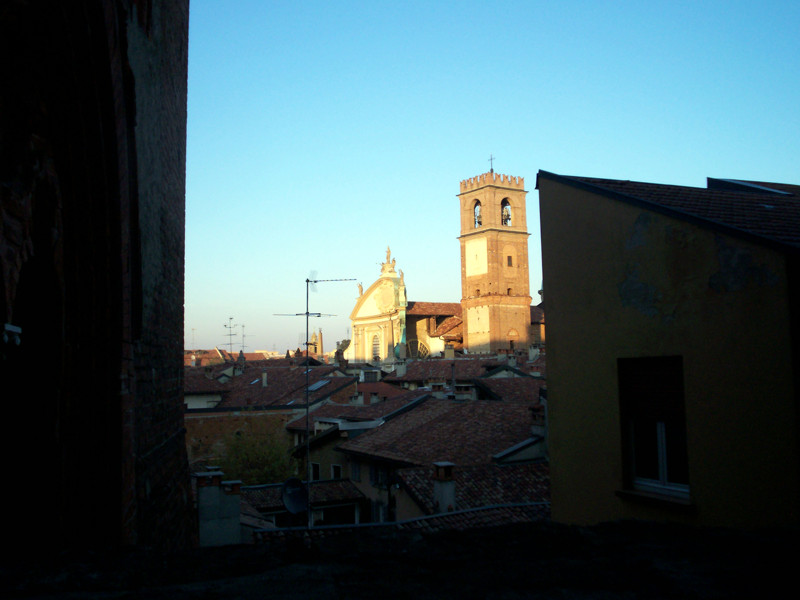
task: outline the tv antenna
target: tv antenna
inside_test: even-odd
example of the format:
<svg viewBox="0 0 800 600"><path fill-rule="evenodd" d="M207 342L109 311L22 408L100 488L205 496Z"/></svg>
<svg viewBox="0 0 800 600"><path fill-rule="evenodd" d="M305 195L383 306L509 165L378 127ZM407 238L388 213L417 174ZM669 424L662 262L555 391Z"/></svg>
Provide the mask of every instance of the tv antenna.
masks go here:
<svg viewBox="0 0 800 600"><path fill-rule="evenodd" d="M233 338L238 334L234 333L234 328L238 327L238 324L232 324L233 317L229 317L228 324L223 326L229 331L226 335L229 339L228 346L229 344L229 353L232 354L232 348Z"/></svg>
<svg viewBox="0 0 800 600"><path fill-rule="evenodd" d="M241 350L243 351L245 347L247 347L245 343L245 331L244 333L245 328L245 324L242 324L242 337Z"/></svg>
<svg viewBox="0 0 800 600"><path fill-rule="evenodd" d="M305 380L305 408L306 412L305 427L306 457L306 485L308 489L306 497L307 528L311 530L312 524L311 501L311 486L312 482L311 473L310 448L309 374L310 370L309 351L309 317L337 316L335 315L309 311L309 292L312 291L316 292L316 284L319 283L353 281L357 279L316 279L316 272L312 271L305 281L306 285L306 309L304 313L284 314L277 314L274 316L305 316L306 331L305 336L306 359Z"/></svg>

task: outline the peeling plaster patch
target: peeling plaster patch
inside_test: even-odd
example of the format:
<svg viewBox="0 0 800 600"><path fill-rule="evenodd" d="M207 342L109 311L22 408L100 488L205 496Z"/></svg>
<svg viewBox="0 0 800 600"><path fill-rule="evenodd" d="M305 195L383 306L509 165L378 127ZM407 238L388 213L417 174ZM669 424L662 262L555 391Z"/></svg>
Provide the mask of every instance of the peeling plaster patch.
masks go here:
<svg viewBox="0 0 800 600"><path fill-rule="evenodd" d="M651 222L651 215L643 211L637 218L636 222L634 223L630 237L627 239L625 247L628 250L646 245L646 234Z"/></svg>
<svg viewBox="0 0 800 600"><path fill-rule="evenodd" d="M689 236L686 231L668 224L665 228L666 240L670 245L679 247L680 248L687 248L689 244Z"/></svg>
<svg viewBox="0 0 800 600"><path fill-rule="evenodd" d="M661 296L657 289L653 286L645 283L640 280L638 267L634 266L629 272L625 280L618 285L618 292L623 306L632 306L647 316L654 317L660 314L656 304L660 301Z"/></svg>
<svg viewBox="0 0 800 600"><path fill-rule="evenodd" d="M719 292L732 292L739 291L752 287L772 286L778 284L778 277L763 264L755 264L752 254L748 249L731 245L722 236L715 236L720 270L709 277L709 287L713 290Z"/></svg>

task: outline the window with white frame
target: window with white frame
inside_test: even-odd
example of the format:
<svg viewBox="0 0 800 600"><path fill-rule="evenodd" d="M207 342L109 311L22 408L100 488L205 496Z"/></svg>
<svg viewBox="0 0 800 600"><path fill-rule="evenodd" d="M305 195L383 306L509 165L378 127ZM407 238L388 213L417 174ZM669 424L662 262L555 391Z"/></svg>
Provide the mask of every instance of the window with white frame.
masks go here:
<svg viewBox="0 0 800 600"><path fill-rule="evenodd" d="M618 359L618 370L626 480L627 487L637 490L682 498L689 498L689 481L682 357L677 356Z"/></svg>

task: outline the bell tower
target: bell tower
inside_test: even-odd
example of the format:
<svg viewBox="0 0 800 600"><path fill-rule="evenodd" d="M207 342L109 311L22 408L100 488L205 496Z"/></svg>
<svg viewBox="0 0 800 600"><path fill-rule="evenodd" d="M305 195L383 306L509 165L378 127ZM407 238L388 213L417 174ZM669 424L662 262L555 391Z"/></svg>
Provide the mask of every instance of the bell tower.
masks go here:
<svg viewBox="0 0 800 600"><path fill-rule="evenodd" d="M494 352L505 349L527 349L529 342L531 296L529 287L528 236L526 221L526 193L523 179L490 172L460 182L460 205L461 229L460 237L462 296L461 300L465 347L472 353Z"/></svg>

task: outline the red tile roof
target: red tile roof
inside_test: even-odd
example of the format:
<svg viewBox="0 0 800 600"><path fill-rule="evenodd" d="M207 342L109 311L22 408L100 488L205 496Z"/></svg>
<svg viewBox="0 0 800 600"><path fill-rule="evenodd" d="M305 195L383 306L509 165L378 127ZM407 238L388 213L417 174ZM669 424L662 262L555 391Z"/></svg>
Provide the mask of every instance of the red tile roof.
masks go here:
<svg viewBox="0 0 800 600"><path fill-rule="evenodd" d="M408 363L405 375L398 377L393 375L384 379L389 382L404 382L451 381L453 377L453 365L455 365L455 380L460 381L469 380L482 376L490 370L507 363L496 358L474 358L461 357L453 359L441 359L419 360Z"/></svg>
<svg viewBox="0 0 800 600"><path fill-rule="evenodd" d="M532 421L531 410L532 402L484 401L480 400L463 402L431 398L411 410L396 417L377 428L368 431L340 445L339 449L345 452L412 465L426 466L436 461L450 461L460 466L491 463L493 455L530 437Z"/></svg>
<svg viewBox="0 0 800 600"><path fill-rule="evenodd" d="M313 482L310 487L310 492L312 504L317 505L335 502L358 501L365 499L363 493L349 480L325 480ZM270 512L284 509L282 493L283 487L282 483L255 486L244 486L240 487L242 499L261 512Z"/></svg>
<svg viewBox="0 0 800 600"><path fill-rule="evenodd" d="M518 505L512 505L494 506L439 514L403 521L394 525L399 530L417 530L430 533L449 530L462 531L470 529L544 521L548 521L550 517L550 504L542 502Z"/></svg>
<svg viewBox="0 0 800 600"><path fill-rule="evenodd" d="M406 315L417 316L461 316L461 303L429 302L417 302L411 301L407 303Z"/></svg>
<svg viewBox="0 0 800 600"><path fill-rule="evenodd" d="M456 316L452 316L447 318L439 324L433 333L431 337L438 337L443 336L447 337L460 338L463 336L463 324L461 318Z"/></svg>
<svg viewBox="0 0 800 600"><path fill-rule="evenodd" d="M742 186L737 188L714 189L584 177L562 176L540 171L539 176L579 187L589 191L610 193L612 197L667 210L673 216L698 220L721 228L730 233L751 236L764 241L800 249L800 186L762 182L744 182L770 189ZM776 190L783 193L775 193L768 190ZM730 180L712 180L725 182Z"/></svg>
<svg viewBox="0 0 800 600"><path fill-rule="evenodd" d="M198 394L221 393L227 391L230 387L225 383L220 383L216 378L208 376L204 367L188 367L184 366L184 394Z"/></svg>
<svg viewBox="0 0 800 600"><path fill-rule="evenodd" d="M197 367L221 364L225 362L225 354L215 349L213 350L206 350L184 351L184 366L192 366L192 359Z"/></svg>
<svg viewBox="0 0 800 600"><path fill-rule="evenodd" d="M545 380L528 376L521 376L519 377L486 377L473 380L476 387L484 393L489 398L506 400L535 402L539 402L539 390L546 385Z"/></svg>
<svg viewBox="0 0 800 600"><path fill-rule="evenodd" d="M387 399L403 394L407 391L396 385L395 385L382 381L378 382L359 382L357 385L357 392L362 394L366 402L374 393L378 398Z"/></svg>
<svg viewBox="0 0 800 600"><path fill-rule="evenodd" d="M453 473L455 488L456 509L465 509L512 503L550 502L549 464L545 463L529 463L527 464L505 465L489 464L466 467L455 467ZM416 467L396 470L396 475L406 490L426 514L433 514L434 510L433 482L434 468L430 467Z"/></svg>
<svg viewBox="0 0 800 600"><path fill-rule="evenodd" d="M390 399L373 404L365 405L345 405L333 403L323 405L310 412L309 417L312 423L327 419L343 419L351 421L369 421L385 417L407 406L428 395L428 392L414 391L403 391L403 393ZM304 415L286 425L287 430L306 431L306 417Z"/></svg>
<svg viewBox="0 0 800 600"><path fill-rule="evenodd" d="M245 362L241 374L234 376L226 382L221 384L205 378L201 368L187 368L185 372L184 389L185 393L199 393L222 392L223 398L217 409L263 406L274 406L305 403L306 372L308 369L309 399L311 403L318 402L347 386L352 386L354 393L356 378L345 375L334 366L295 367L281 366L268 366L272 361ZM267 385L263 386L262 379L264 372L267 377Z"/></svg>

